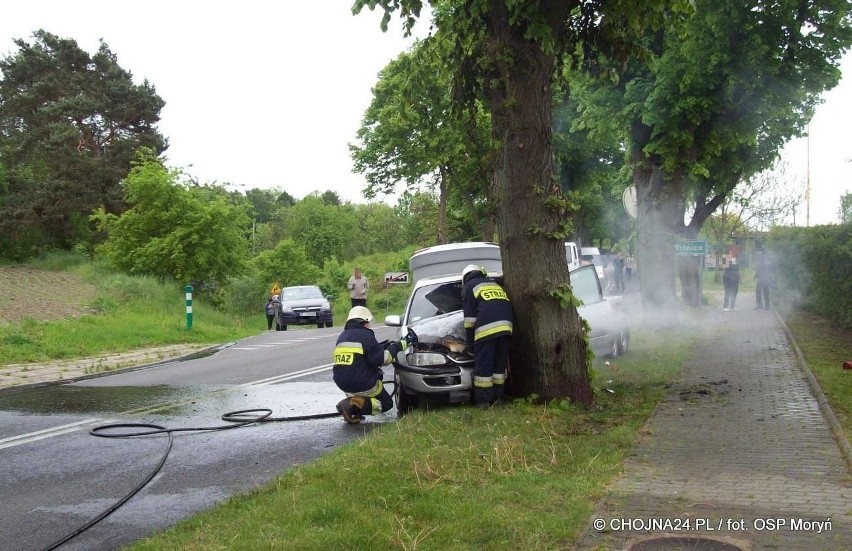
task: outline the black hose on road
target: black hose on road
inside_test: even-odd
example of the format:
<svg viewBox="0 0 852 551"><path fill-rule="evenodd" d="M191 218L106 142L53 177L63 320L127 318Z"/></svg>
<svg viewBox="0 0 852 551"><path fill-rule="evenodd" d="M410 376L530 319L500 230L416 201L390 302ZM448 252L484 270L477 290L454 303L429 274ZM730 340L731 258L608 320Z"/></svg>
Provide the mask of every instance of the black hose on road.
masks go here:
<svg viewBox="0 0 852 551"><path fill-rule="evenodd" d="M97 426L90 429L89 433L94 436L104 438L129 438L162 434L167 435L168 441L159 462L146 478L126 495L103 512L65 537L45 548L45 551L52 551L73 539L106 518L146 487L161 470L165 463L173 446L174 433L185 432L224 431L260 423L313 420L340 416L339 412L282 417L272 417L272 410L267 408L257 408L232 411L222 415L221 419L230 424L202 427L168 428L160 425L144 423L116 423ZM137 430L114 432L118 429L141 429ZM392 380L382 382L394 384ZM393 394L397 392L395 384Z"/></svg>

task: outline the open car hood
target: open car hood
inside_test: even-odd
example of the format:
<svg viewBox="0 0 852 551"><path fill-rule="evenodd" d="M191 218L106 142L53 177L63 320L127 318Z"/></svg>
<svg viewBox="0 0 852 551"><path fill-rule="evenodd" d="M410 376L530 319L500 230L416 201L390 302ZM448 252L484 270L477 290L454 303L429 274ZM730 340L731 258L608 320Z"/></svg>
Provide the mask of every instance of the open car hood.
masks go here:
<svg viewBox="0 0 852 551"><path fill-rule="evenodd" d="M466 339L463 323L463 313L460 309L459 310L413 323L410 328L418 336L418 343L414 346L415 350L435 350L439 347L461 354L465 349Z"/></svg>

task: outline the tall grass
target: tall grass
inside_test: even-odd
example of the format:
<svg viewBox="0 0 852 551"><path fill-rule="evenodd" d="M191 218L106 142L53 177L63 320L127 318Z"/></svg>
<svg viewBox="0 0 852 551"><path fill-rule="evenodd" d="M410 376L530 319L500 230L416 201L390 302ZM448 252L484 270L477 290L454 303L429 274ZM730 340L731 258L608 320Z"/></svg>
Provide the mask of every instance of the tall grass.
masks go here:
<svg viewBox="0 0 852 551"><path fill-rule="evenodd" d="M187 343L206 343L227 342L258 333L265 329L265 318L260 308L256 316L251 317L225 312L213 306L201 296L193 302L193 323L191 329L187 329L185 294L182 286L174 282L162 283L151 277L133 276L113 272L98 264L83 262L70 255L53 255L33 263L34 267L72 272L98 288L98 295L90 307L90 312L75 319L43 322L27 318L19 323L0 326L0 364L34 362L58 359L84 357L107 352L118 352L153 346ZM55 300L63 300L63 292L60 288L55 295Z"/></svg>

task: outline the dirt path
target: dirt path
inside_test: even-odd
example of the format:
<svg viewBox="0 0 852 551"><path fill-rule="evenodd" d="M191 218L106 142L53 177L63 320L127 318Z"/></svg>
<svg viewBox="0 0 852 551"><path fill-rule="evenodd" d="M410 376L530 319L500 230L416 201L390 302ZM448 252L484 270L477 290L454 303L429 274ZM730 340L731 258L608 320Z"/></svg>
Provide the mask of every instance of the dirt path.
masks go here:
<svg viewBox="0 0 852 551"><path fill-rule="evenodd" d="M0 324L19 322L25 318L45 321L78 317L89 310L96 297L96 287L84 281L78 276L65 272L57 272L33 268L25 265L0 267Z"/></svg>

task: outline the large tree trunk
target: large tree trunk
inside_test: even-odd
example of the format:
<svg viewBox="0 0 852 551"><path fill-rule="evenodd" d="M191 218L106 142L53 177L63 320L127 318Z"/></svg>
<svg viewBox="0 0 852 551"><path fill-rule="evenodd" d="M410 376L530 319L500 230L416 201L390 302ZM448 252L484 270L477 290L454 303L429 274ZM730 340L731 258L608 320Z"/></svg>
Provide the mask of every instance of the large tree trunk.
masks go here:
<svg viewBox="0 0 852 551"><path fill-rule="evenodd" d="M689 306L696 307L700 307L702 302L701 289L699 279L701 275L698 265L696 257L692 256L680 256L678 259L678 273L681 284L681 296L683 303Z"/></svg>
<svg viewBox="0 0 852 551"><path fill-rule="evenodd" d="M674 221L680 211L682 227L682 209L677 209L682 201L679 191L666 182L662 167L658 164L645 165L646 158L638 162L634 156L633 170L637 196L638 211L637 222L637 265L643 302L646 306L667 308L676 305L674 270L674 242L678 233Z"/></svg>
<svg viewBox="0 0 852 551"><path fill-rule="evenodd" d="M486 90L492 114L492 133L499 146L491 195L496 204L496 219L503 255L503 263L506 286L515 310L516 322L511 355L511 388L513 393L524 396L535 394L544 400L567 398L576 403L589 405L594 401L588 374L586 354L587 345L576 308L568 302L563 306L557 294L568 291L569 278L563 240L558 237L565 214L563 209L548 206L547 200L561 193L553 175L551 81L555 59L542 51L539 44L524 39L524 29L509 25L505 2L495 0L490 3L489 22L492 40L488 45L490 60L498 74L490 81L501 83Z"/></svg>
<svg viewBox="0 0 852 551"><path fill-rule="evenodd" d="M681 297L684 304L693 307L700 307L703 301L703 297L701 291L700 279L704 262L703 257L697 258L694 256L678 256L678 272L681 284ZM690 227L685 227L681 234L684 239L697 239L697 231Z"/></svg>

